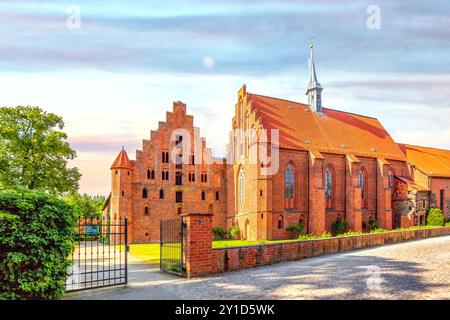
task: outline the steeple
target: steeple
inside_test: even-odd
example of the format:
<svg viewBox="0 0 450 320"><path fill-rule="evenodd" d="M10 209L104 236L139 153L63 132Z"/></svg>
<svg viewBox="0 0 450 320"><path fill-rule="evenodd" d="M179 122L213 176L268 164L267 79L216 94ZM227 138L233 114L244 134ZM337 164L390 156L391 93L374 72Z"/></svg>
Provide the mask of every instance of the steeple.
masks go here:
<svg viewBox="0 0 450 320"><path fill-rule="evenodd" d="M308 101L309 105L313 111L318 113L322 113L322 104L321 93L323 89L317 79L316 71L313 53L314 44L310 43L310 56L309 60L310 68L310 81L306 93L308 96Z"/></svg>

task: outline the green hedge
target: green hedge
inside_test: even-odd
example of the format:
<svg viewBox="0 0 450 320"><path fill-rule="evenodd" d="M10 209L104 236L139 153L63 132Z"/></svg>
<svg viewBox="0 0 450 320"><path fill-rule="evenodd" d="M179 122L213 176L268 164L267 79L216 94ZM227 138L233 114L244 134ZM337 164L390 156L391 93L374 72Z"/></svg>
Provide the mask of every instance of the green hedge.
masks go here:
<svg viewBox="0 0 450 320"><path fill-rule="evenodd" d="M438 208L431 208L428 213L427 218L427 225L432 226L444 226L445 222L445 217L442 211Z"/></svg>
<svg viewBox="0 0 450 320"><path fill-rule="evenodd" d="M17 191L0 191L0 299L60 299L64 293L64 286L68 268L71 263L68 258L73 248L72 234L75 224L75 219L72 208L64 202L45 193L25 190Z"/></svg>

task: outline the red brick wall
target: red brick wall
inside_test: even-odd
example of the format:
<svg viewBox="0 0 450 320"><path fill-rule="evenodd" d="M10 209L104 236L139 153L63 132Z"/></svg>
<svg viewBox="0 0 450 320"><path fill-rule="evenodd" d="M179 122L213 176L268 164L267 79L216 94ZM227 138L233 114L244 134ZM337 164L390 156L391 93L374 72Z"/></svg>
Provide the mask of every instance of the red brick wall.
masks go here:
<svg viewBox="0 0 450 320"><path fill-rule="evenodd" d="M432 177L431 180L431 189L434 194L435 194L436 200L436 207L440 207L441 196L440 195L440 190L444 190L443 209L444 214L446 215L447 219L450 219L450 178L446 178Z"/></svg>
<svg viewBox="0 0 450 320"><path fill-rule="evenodd" d="M213 235L211 231L212 223L212 217L208 214L187 214L183 216L186 226L186 232L187 236L184 248L186 260L186 276L193 277L207 274L218 273L265 265L284 261L295 260L331 253L343 252L386 244L402 242L408 240L424 238L450 234L450 227L430 228L414 230L397 231L332 238L254 246L212 249Z"/></svg>
<svg viewBox="0 0 450 320"><path fill-rule="evenodd" d="M285 261L296 260L325 254L343 252L387 244L403 242L410 240L450 234L450 227L402 231L352 236L285 243L243 247L216 249L212 249L209 255L211 262L203 265L208 266L200 270L196 270L195 275L199 275L211 273L218 273L272 264Z"/></svg>

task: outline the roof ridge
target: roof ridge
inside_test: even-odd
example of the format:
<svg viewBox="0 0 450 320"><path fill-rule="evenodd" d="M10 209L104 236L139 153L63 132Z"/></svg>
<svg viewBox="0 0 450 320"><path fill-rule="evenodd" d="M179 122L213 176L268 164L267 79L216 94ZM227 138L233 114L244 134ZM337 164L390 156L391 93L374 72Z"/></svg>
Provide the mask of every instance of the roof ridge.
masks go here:
<svg viewBox="0 0 450 320"><path fill-rule="evenodd" d="M271 96L264 95L248 92L248 94L256 96L260 96L263 97L268 98L290 102L302 105L307 107L309 108L311 107L307 104L300 102ZM322 108L324 109L331 110L339 112L348 114L355 115L367 118L378 120L378 118L370 116L360 114L352 112L336 109L325 107Z"/></svg>
<svg viewBox="0 0 450 320"><path fill-rule="evenodd" d="M433 147L424 146L416 145L405 143L399 143L401 142L397 143L397 144L401 144L405 146L417 147L422 148L437 150L443 151L450 152L450 150L446 149L439 148Z"/></svg>
<svg viewBox="0 0 450 320"><path fill-rule="evenodd" d="M248 94L256 96L259 96L267 98L275 99L284 101L289 102L290 102L303 105L307 107L309 107L309 105L307 104L295 101L281 98L273 97L274 96L269 96L248 92Z"/></svg>

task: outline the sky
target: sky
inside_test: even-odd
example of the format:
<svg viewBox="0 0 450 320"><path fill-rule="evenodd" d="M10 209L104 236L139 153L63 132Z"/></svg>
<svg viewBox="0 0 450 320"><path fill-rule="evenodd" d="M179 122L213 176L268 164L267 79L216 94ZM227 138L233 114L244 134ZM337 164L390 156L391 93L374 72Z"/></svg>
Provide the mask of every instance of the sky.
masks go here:
<svg viewBox="0 0 450 320"><path fill-rule="evenodd" d="M314 41L317 76L323 87L323 106L336 109L377 117L397 142L450 149L450 1L423 1L374 0L366 1L211 0L117 1L80 0L64 1L1 0L0 8L0 106L33 105L63 116L70 143L79 156L69 164L78 167L83 175L80 184L80 192L106 195L110 188L110 165L123 144L131 159L150 133L172 108L172 101L182 100L215 154L224 157L238 90L244 83L250 92L307 103L305 92L308 82L308 68L309 42Z"/></svg>

